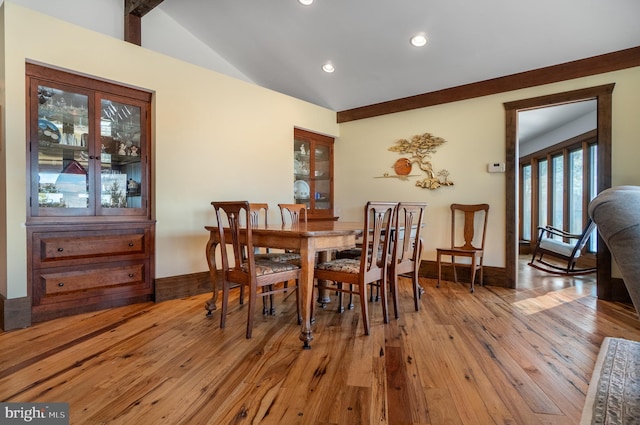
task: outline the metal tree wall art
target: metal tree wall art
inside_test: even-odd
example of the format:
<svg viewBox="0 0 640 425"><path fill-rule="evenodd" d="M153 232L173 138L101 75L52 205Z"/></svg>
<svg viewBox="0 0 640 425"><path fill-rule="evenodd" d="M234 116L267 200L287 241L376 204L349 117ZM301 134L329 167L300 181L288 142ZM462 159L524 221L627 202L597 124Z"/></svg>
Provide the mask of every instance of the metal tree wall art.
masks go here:
<svg viewBox="0 0 640 425"><path fill-rule="evenodd" d="M406 139L401 139L396 141L396 145L388 150L411 156L407 160L412 164L417 164L419 168L427 174L426 179L416 181L416 186L433 190L443 186L452 186L454 183L448 179L450 172L444 169L436 173L430 160L433 154L435 154L438 147L447 142L442 138L433 136L429 133L423 133L425 134L413 136L410 141ZM441 181L439 177L443 177Z"/></svg>

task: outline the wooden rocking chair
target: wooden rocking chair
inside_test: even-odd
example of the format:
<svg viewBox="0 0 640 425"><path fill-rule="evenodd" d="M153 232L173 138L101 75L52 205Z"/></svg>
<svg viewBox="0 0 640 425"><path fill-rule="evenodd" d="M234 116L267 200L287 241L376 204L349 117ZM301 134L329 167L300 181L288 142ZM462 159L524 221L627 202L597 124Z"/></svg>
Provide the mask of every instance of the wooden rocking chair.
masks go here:
<svg viewBox="0 0 640 425"><path fill-rule="evenodd" d="M537 269L550 273L562 275L579 275L592 273L596 271L598 267L577 267L578 260L584 253L584 248L591 235L596 226L590 218L586 226L581 234L572 234L548 225L544 227L539 227L539 234L537 242L532 254L531 260L528 265ZM552 261L548 261L545 257L549 257ZM561 240L553 237L555 236L562 238Z"/></svg>

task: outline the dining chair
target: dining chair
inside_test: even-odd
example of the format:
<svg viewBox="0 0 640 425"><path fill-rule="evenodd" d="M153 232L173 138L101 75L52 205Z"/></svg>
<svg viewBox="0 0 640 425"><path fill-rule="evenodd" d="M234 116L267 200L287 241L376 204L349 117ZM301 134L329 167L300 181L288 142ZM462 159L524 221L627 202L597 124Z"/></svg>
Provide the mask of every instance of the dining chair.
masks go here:
<svg viewBox="0 0 640 425"><path fill-rule="evenodd" d="M457 278L456 265L470 267L470 291L474 293L474 287L476 272L480 271L480 284L483 285L483 263L486 231L488 216L489 204L454 204L450 205L451 213L451 245L447 248L436 248L437 254L437 258L438 280L437 287L440 287L441 277L441 256L451 256L451 263L453 267L454 277L454 282L457 282ZM455 257L466 257L471 259L471 264L461 263L456 263ZM461 227L457 226L462 223Z"/></svg>
<svg viewBox="0 0 640 425"><path fill-rule="evenodd" d="M253 326L254 309L258 296L262 298L293 289L296 293L296 306L299 325L301 321L301 300L298 293L298 282L301 272L300 267L286 262L277 262L264 259L256 259L252 235L253 222L250 205L247 201L233 201L229 202L212 202L216 215L219 238L222 249L223 294L220 327L224 329L228 310L229 290L233 284L248 288L249 293L248 312L246 338L251 338ZM295 286L286 288L280 284L294 280ZM227 244L232 246L233 258L230 255Z"/></svg>
<svg viewBox="0 0 640 425"><path fill-rule="evenodd" d="M250 211L252 223L254 227L262 225L267 226L268 224L269 207L267 203L250 203ZM260 247L256 247L256 259L264 259L272 261L292 261L299 260L299 255L294 253L282 252L272 252L269 247L264 247L264 252L260 252Z"/></svg>
<svg viewBox="0 0 640 425"><path fill-rule="evenodd" d="M287 204L281 203L277 205L280 209L282 221L282 224L288 223L294 225L307 222L307 206L304 204Z"/></svg>
<svg viewBox="0 0 640 425"><path fill-rule="evenodd" d="M368 202L364 209L364 224L363 247L369 247L363 253L359 259L347 258L342 258L318 264L314 271L314 278L320 280L333 281L337 283L335 290L339 292L339 311L342 311L342 299L343 293L359 296L365 335L369 335L369 323L368 304L366 296L367 287L371 285L380 285L384 324L388 323L387 302L386 294L388 289L387 278L389 244L390 238L384 235L389 235L397 204L390 202ZM357 289L352 288L357 285Z"/></svg>
<svg viewBox="0 0 640 425"><path fill-rule="evenodd" d="M299 254L284 252L272 252L269 247L265 247L261 253L261 247L255 247L255 258L273 261L288 261L299 262L300 259ZM268 203L250 203L250 213L252 224L255 227L261 225L268 225L269 208ZM263 298L263 314L275 315L276 313L274 298L273 294L269 296L268 303L266 298ZM289 284L284 283L285 289ZM241 298L243 293L241 288Z"/></svg>
<svg viewBox="0 0 640 425"><path fill-rule="evenodd" d="M415 310L419 311L420 300L423 290L419 284L419 270L423 245L422 237L423 223L427 203L399 202L391 234L391 242L392 246L389 267L389 283L394 309L395 319L399 318L398 299L398 276L410 277L412 282Z"/></svg>

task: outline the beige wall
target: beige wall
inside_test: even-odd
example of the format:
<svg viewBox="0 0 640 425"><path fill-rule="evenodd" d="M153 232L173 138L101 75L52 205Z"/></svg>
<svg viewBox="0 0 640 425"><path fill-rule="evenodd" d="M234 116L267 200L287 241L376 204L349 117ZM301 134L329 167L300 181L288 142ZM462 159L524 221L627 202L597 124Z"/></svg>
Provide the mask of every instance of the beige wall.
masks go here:
<svg viewBox="0 0 640 425"><path fill-rule="evenodd" d="M154 129L155 217L157 221L156 274L158 278L205 271L204 247L207 237L202 226L213 222L211 199L243 198L275 204L292 200L292 135L294 126L336 136L336 212L344 220L359 220L366 200L424 200L429 203L424 259L434 259L435 247L448 244L449 203L487 202L492 204L486 265L504 266L505 174L487 174L486 167L489 162L504 162L505 128L503 102L615 82L613 97L613 184L640 184L640 173L636 164L640 154L640 118L640 68L633 69L492 96L337 125L334 112L134 46L5 2L3 23L5 44L3 92L1 98L5 120L3 130L6 143L0 157L6 156L6 201L0 214L6 213L6 238L0 251L8 250L6 281L0 285L0 293L8 298L26 296L26 180L24 60L32 60L154 91ZM436 170L447 168L455 185L432 191L414 186L414 181L373 178L387 172L400 155L387 150L396 140L427 132L448 140L431 159Z"/></svg>
<svg viewBox="0 0 640 425"><path fill-rule="evenodd" d="M4 35L6 43L4 62L6 89L4 93L6 152L7 161L6 178L7 186L6 219L8 253L7 282L0 292L8 298L26 297L26 196L25 61L34 61L151 90L154 94L154 150L156 241L156 278L207 271L204 249L208 236L202 227L213 222L212 200L241 198L269 202L273 207L279 202L292 202L292 144L294 126L332 135L338 135L335 112L138 47L35 12L9 2L4 2Z"/></svg>
<svg viewBox="0 0 640 425"><path fill-rule="evenodd" d="M0 125L0 294L6 294L7 290L7 249L6 204L6 152L4 132L5 122L5 104L4 100L5 86L4 61L4 32L0 30ZM0 23L4 23L4 8L0 7Z"/></svg>
<svg viewBox="0 0 640 425"><path fill-rule="evenodd" d="M613 92L613 124L612 185L640 185L640 169L637 162L640 156L640 67L626 70L543 86L347 123L340 125L340 139L336 147L336 202L340 209L339 215L346 220L361 215L361 205L369 199L425 200L429 205L427 215L423 259L435 260L435 247L447 246L449 242L449 203L489 203L491 207L487 243L486 265L505 266L505 174L488 174L487 163L505 161L505 115L503 103L538 96L611 83L617 83ZM415 178L408 182L395 179L374 179L386 171L393 173L391 166L401 155L387 150L397 140L426 132L432 133L447 140L432 157L433 168L437 170L444 168L450 171L450 178L456 185L431 191L414 186Z"/></svg>

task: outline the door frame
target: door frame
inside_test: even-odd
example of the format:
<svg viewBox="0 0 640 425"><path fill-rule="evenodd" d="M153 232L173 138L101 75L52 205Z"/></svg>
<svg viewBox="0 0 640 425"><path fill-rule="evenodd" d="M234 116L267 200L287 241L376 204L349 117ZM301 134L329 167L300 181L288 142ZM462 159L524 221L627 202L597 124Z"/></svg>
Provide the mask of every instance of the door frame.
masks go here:
<svg viewBox="0 0 640 425"><path fill-rule="evenodd" d="M594 99L597 101L597 124L598 146L597 158L598 164L597 189L598 193L607 188L611 187L611 180L612 162L611 158L612 146L612 94L615 83L547 95L504 103L506 123L506 191L505 273L506 287L517 288L518 262L518 172L519 157L517 132L518 126L518 111ZM605 243L598 234L597 267L597 298L612 300L611 267L611 255Z"/></svg>

